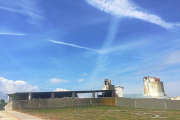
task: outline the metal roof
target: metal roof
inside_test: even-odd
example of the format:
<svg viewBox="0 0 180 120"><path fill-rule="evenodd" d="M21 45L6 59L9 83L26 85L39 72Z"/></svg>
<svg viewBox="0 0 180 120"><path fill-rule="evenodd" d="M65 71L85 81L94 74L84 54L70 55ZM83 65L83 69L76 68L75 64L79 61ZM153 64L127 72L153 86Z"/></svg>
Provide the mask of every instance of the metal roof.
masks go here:
<svg viewBox="0 0 180 120"><path fill-rule="evenodd" d="M79 93L86 93L99 92L103 92L114 91L116 90L85 90L81 91L54 91L40 92L16 92L16 94L30 93L68 93L72 92ZM7 95L9 95L8 93Z"/></svg>

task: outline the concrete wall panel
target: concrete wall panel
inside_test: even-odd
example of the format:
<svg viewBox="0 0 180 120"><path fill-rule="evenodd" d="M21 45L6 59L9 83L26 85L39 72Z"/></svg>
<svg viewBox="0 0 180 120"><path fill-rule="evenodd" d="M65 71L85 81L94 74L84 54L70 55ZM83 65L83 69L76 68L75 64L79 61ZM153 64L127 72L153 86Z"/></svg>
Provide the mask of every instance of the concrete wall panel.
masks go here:
<svg viewBox="0 0 180 120"><path fill-rule="evenodd" d="M166 100L166 105L168 110L180 110L180 100Z"/></svg>
<svg viewBox="0 0 180 120"><path fill-rule="evenodd" d="M119 98L121 97L117 98L117 101L116 106L124 107L135 108L135 106L134 99L128 98Z"/></svg>
<svg viewBox="0 0 180 120"><path fill-rule="evenodd" d="M164 109L165 111L166 107L165 104L166 106L166 104L164 100L154 99L134 99L135 104L135 108L141 108L156 109Z"/></svg>

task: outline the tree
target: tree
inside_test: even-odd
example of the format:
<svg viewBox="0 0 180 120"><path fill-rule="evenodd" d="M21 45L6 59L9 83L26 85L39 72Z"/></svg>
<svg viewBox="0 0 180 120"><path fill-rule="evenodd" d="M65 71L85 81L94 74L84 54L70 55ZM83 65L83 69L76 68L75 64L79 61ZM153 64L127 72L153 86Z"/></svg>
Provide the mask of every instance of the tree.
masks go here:
<svg viewBox="0 0 180 120"><path fill-rule="evenodd" d="M5 106L6 104L4 99L0 99L0 110L2 110Z"/></svg>
<svg viewBox="0 0 180 120"><path fill-rule="evenodd" d="M17 100L17 96L16 93L13 93L12 96L12 101Z"/></svg>

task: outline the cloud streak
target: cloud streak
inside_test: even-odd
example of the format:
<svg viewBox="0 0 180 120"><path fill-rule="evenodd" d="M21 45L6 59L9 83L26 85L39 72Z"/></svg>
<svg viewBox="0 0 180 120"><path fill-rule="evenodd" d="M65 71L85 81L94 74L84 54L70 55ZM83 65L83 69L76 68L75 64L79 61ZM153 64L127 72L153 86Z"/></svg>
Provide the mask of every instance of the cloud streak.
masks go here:
<svg viewBox="0 0 180 120"><path fill-rule="evenodd" d="M66 43L61 41L57 41L49 39L47 40L50 41L54 43L60 44L73 47L78 48L89 50L98 52L102 52L100 50L92 49L87 47L83 47L75 44Z"/></svg>
<svg viewBox="0 0 180 120"><path fill-rule="evenodd" d="M69 91L69 90L61 88L56 88L56 89L52 91Z"/></svg>
<svg viewBox="0 0 180 120"><path fill-rule="evenodd" d="M68 82L68 80L66 80L55 78L53 78L49 81L53 84L60 83Z"/></svg>
<svg viewBox="0 0 180 120"><path fill-rule="evenodd" d="M83 82L85 80L83 79L78 79L78 82Z"/></svg>
<svg viewBox="0 0 180 120"><path fill-rule="evenodd" d="M39 1L29 0L22 0L18 1L20 0L14 2L13 5L9 4L11 1L9 0L5 0L7 1L2 1L2 6L0 6L0 11L6 11L17 14L21 15L25 17L29 17L27 19L23 18L22 19L27 21L29 23L38 26L36 27L41 27L41 21L46 19L45 18L43 15L43 11L38 7L39 5ZM15 15L14 17L16 17Z"/></svg>
<svg viewBox="0 0 180 120"><path fill-rule="evenodd" d="M117 46L106 48L101 50L103 54L104 53L105 54L119 51L120 52L121 52L133 49L138 47L142 47L140 46L148 44L148 41L144 40L143 41L141 40L137 41L129 42L128 43L119 45Z"/></svg>
<svg viewBox="0 0 180 120"><path fill-rule="evenodd" d="M180 50L176 50L178 51L174 51L168 55L167 56L164 63L167 64L180 64Z"/></svg>
<svg viewBox="0 0 180 120"><path fill-rule="evenodd" d="M119 18L115 17L113 17L109 26L108 34L107 35L103 45L102 46L101 50L104 51L101 53L107 53L111 51L107 51L114 40L116 36L118 30L119 22ZM91 81L91 82L96 79L97 76L104 70L105 70L104 66L105 67L107 55L105 54L100 54L97 59L96 62L96 68L94 69L90 79ZM90 87L92 87L91 85Z"/></svg>
<svg viewBox="0 0 180 120"><path fill-rule="evenodd" d="M158 16L156 15L145 12L144 12L137 7L136 5L131 2L130 2L127 0L85 0L87 3L107 13L109 13L116 16L121 17L128 17L135 18L146 21L151 23L156 24L167 29L170 29L176 26L180 26L180 23L168 23L166 22Z"/></svg>
<svg viewBox="0 0 180 120"><path fill-rule="evenodd" d="M4 32L0 32L0 35L13 35L22 36L26 34L18 33L12 33Z"/></svg>
<svg viewBox="0 0 180 120"><path fill-rule="evenodd" d="M15 13L21 14L26 16L38 19L42 19L44 17L39 15L38 15L28 11L22 10L18 10L10 8L0 6L0 10L1 9Z"/></svg>

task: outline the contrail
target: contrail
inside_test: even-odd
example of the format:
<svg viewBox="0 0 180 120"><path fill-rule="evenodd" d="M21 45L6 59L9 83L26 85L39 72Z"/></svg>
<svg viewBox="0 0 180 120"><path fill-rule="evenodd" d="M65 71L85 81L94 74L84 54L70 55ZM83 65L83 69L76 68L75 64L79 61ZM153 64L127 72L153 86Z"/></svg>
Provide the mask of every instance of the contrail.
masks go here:
<svg viewBox="0 0 180 120"><path fill-rule="evenodd" d="M165 22L162 18L157 15L145 12L144 10L140 10L139 7L131 2L133 0L85 0L89 5L93 6L98 9L105 12L119 17L123 17L134 18L142 20L158 25L167 29L171 29L175 27L176 26L180 26L180 23L171 23Z"/></svg>
<svg viewBox="0 0 180 120"><path fill-rule="evenodd" d="M79 46L75 44L66 43L61 41L57 41L49 39L48 40L55 43L64 45L78 48L85 49L98 52L102 52L99 50L93 49L85 47Z"/></svg>
<svg viewBox="0 0 180 120"><path fill-rule="evenodd" d="M101 50L102 51L109 48L110 44L111 45L115 38L118 30L119 22L119 18L114 16L111 21L110 25L109 26L108 35L107 33L106 39L103 44ZM100 71L104 70L104 66L105 64L107 55L105 54L100 54L97 59L96 62L96 68L94 69L90 79L91 82L96 79L96 78L100 72ZM91 87L90 85L89 87Z"/></svg>
<svg viewBox="0 0 180 120"><path fill-rule="evenodd" d="M107 53L106 50L109 49L110 46L114 40L118 31L118 27L120 22L120 18L119 18L115 16L113 16L109 26L108 33L106 36L106 38L101 48L101 50L98 50L103 54L99 54L99 56L97 58L96 62L96 66L94 70L92 71L92 75L90 77L90 81L89 81L85 83L84 82L84 86L87 86L86 89L90 89L95 87L98 81L97 80L99 74L100 76L100 72L101 72L105 69L104 67L106 64L106 57L109 56L105 53ZM73 88L75 88L75 89L79 87L80 86L77 86Z"/></svg>
<svg viewBox="0 0 180 120"><path fill-rule="evenodd" d="M115 38L118 31L119 22L119 18L114 16L111 21L108 31L108 33L104 42L101 49L105 49L109 48L110 44L111 45Z"/></svg>
<svg viewBox="0 0 180 120"><path fill-rule="evenodd" d="M0 6L0 10L1 9L12 12L20 14L34 18L41 19L44 17L39 15L38 15L28 11L22 10L18 10L5 7Z"/></svg>
<svg viewBox="0 0 180 120"><path fill-rule="evenodd" d="M24 35L26 34L18 33L10 33L0 32L0 35L17 35L22 36L20 35Z"/></svg>

